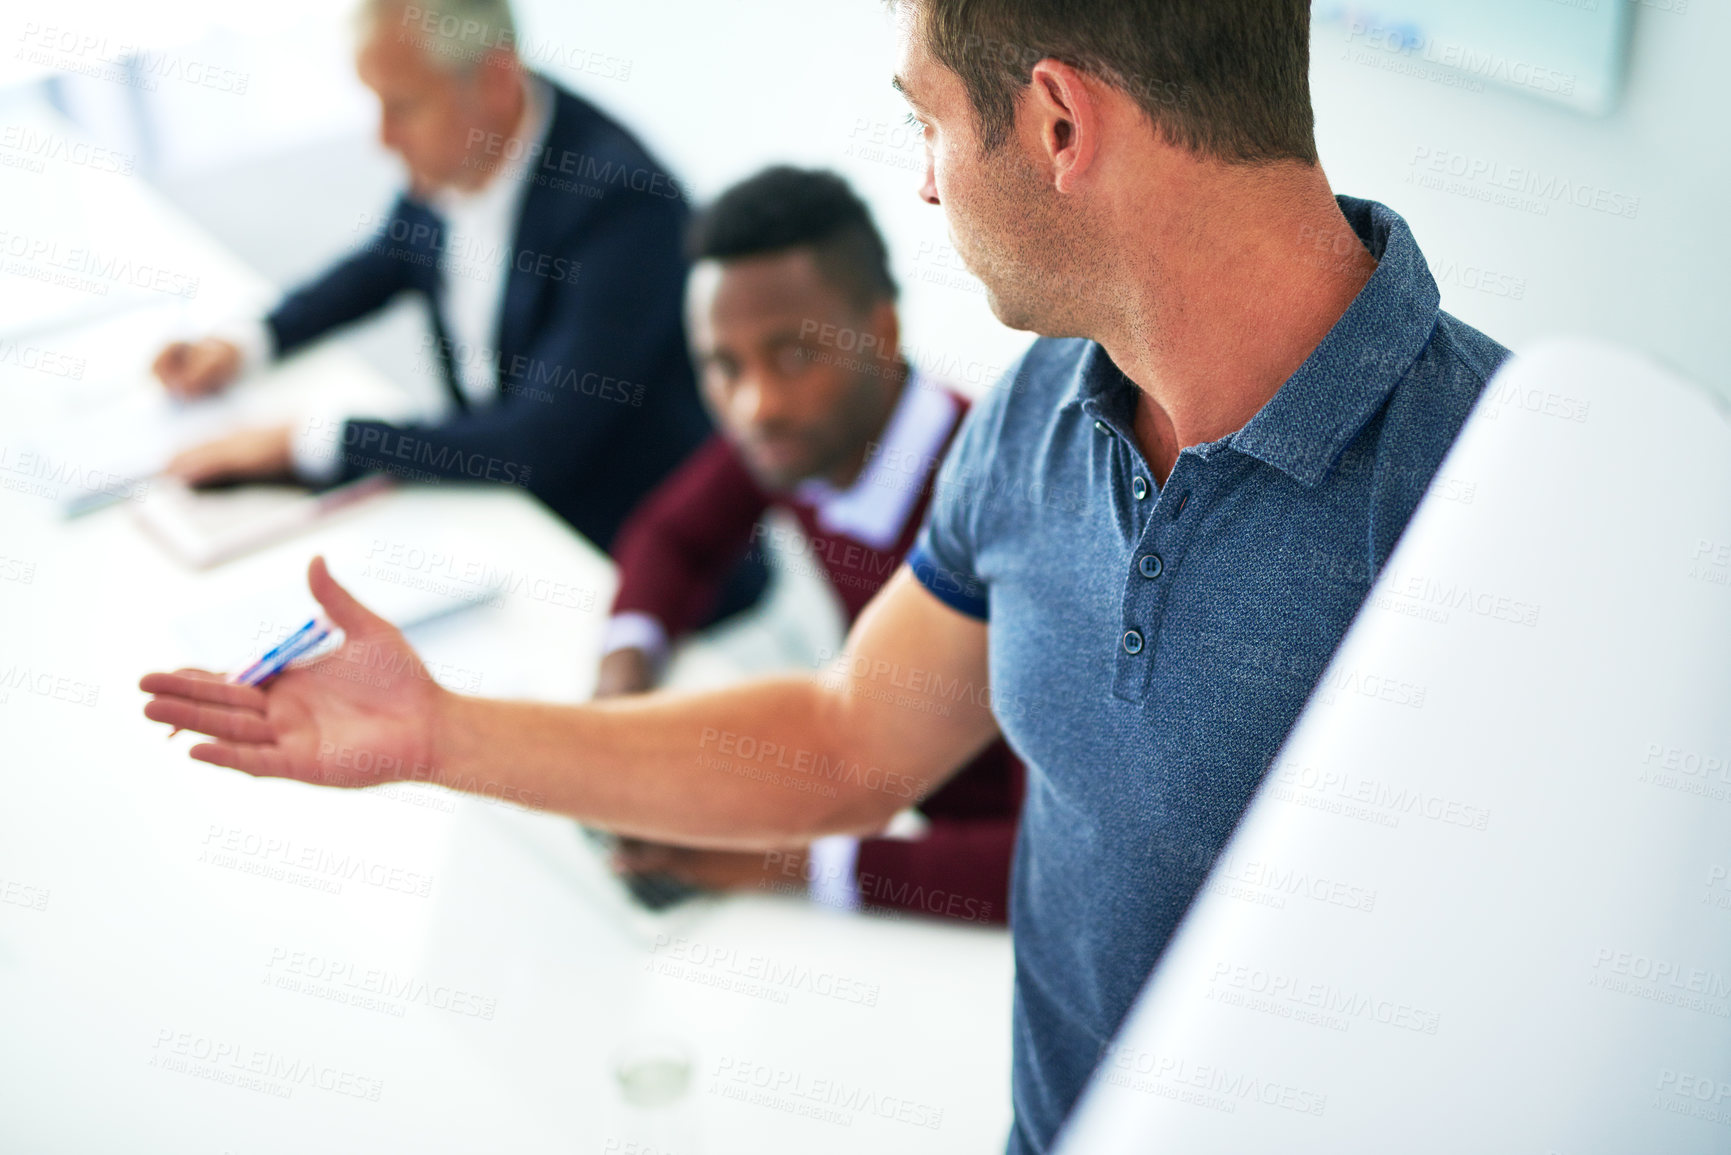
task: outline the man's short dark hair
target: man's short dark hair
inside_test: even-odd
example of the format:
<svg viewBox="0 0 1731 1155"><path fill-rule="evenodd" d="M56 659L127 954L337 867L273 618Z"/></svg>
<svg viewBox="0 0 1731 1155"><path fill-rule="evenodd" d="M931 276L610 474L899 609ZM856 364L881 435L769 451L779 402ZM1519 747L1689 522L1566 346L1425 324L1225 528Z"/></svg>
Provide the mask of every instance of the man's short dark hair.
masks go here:
<svg viewBox="0 0 1731 1155"><path fill-rule="evenodd" d="M931 55L960 77L978 116L985 150L997 149L1009 135L1018 98L1030 83L1033 64L1051 57L1095 76L1130 94L1169 142L1231 164L1293 160L1315 164L1314 119L1308 87L1310 0L900 0L911 8Z"/></svg>
<svg viewBox="0 0 1731 1155"><path fill-rule="evenodd" d="M795 249L810 249L824 277L862 310L896 297L898 289L890 273L887 248L866 207L843 178L833 172L774 165L732 186L694 219L688 238L688 253L693 261L711 259L720 261L780 253Z"/></svg>

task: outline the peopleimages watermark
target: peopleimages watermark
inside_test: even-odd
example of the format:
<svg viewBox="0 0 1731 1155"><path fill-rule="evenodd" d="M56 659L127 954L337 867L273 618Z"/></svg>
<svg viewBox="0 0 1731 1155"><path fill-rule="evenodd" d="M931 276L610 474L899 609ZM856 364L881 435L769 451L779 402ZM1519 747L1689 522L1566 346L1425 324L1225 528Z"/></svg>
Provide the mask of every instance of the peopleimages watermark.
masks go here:
<svg viewBox="0 0 1731 1155"><path fill-rule="evenodd" d="M250 85L250 74L176 53L153 51L145 44L65 25L48 25L26 20L18 37L20 44L14 58L39 67L81 75L154 93L165 79L229 95L245 95Z"/></svg>
<svg viewBox="0 0 1731 1155"><path fill-rule="evenodd" d="M1541 608L1538 604L1463 581L1391 568L1385 570L1375 591L1367 600L1366 605L1407 616L1446 625L1455 611L1488 620L1529 628L1537 627Z"/></svg>
<svg viewBox="0 0 1731 1155"><path fill-rule="evenodd" d="M1626 219L1637 218L1641 198L1600 185L1525 165L1511 165L1495 159L1421 144L1415 147L1407 180L1423 187L1540 215L1548 215L1552 204L1563 204Z"/></svg>
<svg viewBox="0 0 1731 1155"><path fill-rule="evenodd" d="M1587 986L1719 1018L1731 1018L1731 974L1672 959L1659 958L1633 951L1602 947L1595 951Z"/></svg>
<svg viewBox="0 0 1731 1155"><path fill-rule="evenodd" d="M428 549L410 542L374 537L363 560L360 574L393 584L455 597L481 605L494 605L508 597L520 597L527 601L592 613L601 603L597 588L573 584L559 575L502 565L496 558L441 549Z"/></svg>
<svg viewBox="0 0 1731 1155"><path fill-rule="evenodd" d="M1707 1075L1665 1067L1659 1069L1652 1105L1665 1113L1686 1116L1725 1126L1731 1126L1731 1078Z"/></svg>
<svg viewBox="0 0 1731 1155"><path fill-rule="evenodd" d="M1268 789L1271 797L1303 807L1396 829L1404 816L1415 816L1444 825L1477 831L1487 831L1491 810L1407 784L1398 785L1346 771L1288 758L1276 762L1268 773Z"/></svg>
<svg viewBox="0 0 1731 1155"><path fill-rule="evenodd" d="M964 260L953 246L924 240L916 248L913 262L915 279L921 282L980 296L986 295L985 286L971 271Z"/></svg>
<svg viewBox="0 0 1731 1155"><path fill-rule="evenodd" d="M86 358L39 346L0 339L0 366L11 366L49 376L73 380L82 380L87 363Z"/></svg>
<svg viewBox="0 0 1731 1155"><path fill-rule="evenodd" d="M0 488L30 496L56 501L74 497L106 495L118 500L143 501L150 491L151 482L121 475L100 467L94 467L32 448L19 449L0 444Z"/></svg>
<svg viewBox="0 0 1731 1155"><path fill-rule="evenodd" d="M1331 664L1317 684L1315 697L1323 705L1332 705L1338 700L1367 699L1405 708L1422 709L1428 692L1428 687L1384 674L1340 667Z"/></svg>
<svg viewBox="0 0 1731 1155"><path fill-rule="evenodd" d="M831 755L708 725L701 729L698 762L706 768L752 777L764 776L766 781L798 787L828 797L835 797L837 784L857 787L911 800L923 797L931 782L848 758L845 754Z"/></svg>
<svg viewBox="0 0 1731 1155"><path fill-rule="evenodd" d="M15 662L0 670L0 704L6 703L14 691L50 700L88 707L97 706L101 687L66 674Z"/></svg>
<svg viewBox="0 0 1731 1155"><path fill-rule="evenodd" d="M315 845L298 844L292 839L265 835L235 827L209 824L199 862L330 893L340 893L344 882L353 881L382 890L425 898L431 894L434 876L367 858L363 855L336 851Z"/></svg>
<svg viewBox="0 0 1731 1155"><path fill-rule="evenodd" d="M26 561L19 558L0 555L0 581L14 582L27 585L34 584L36 578L38 563L34 561Z"/></svg>
<svg viewBox="0 0 1731 1155"><path fill-rule="evenodd" d="M501 267L557 283L576 282L582 270L582 262L559 254L526 248L518 249L507 241L484 243L470 233L455 233L425 221L411 220L394 214L382 218L374 211L361 211L356 217L352 231L367 234L361 250L407 264L438 268L446 276L477 280L491 280Z"/></svg>
<svg viewBox="0 0 1731 1155"><path fill-rule="evenodd" d="M846 371L871 376L888 377L904 373L904 363L918 368L928 380L927 388L961 385L977 390L1008 388L1014 383L1005 377L1009 366L997 361L970 359L938 345L907 343L897 346L863 329L827 324L808 317L801 322L800 340L809 346L804 353L811 363L836 366Z"/></svg>
<svg viewBox="0 0 1731 1155"><path fill-rule="evenodd" d="M398 36L437 36L442 38L441 53L446 59L457 63L472 64L494 51L510 51L524 64L535 66L558 65L568 70L622 83L629 81L633 68L633 60L565 44L552 38L539 37L448 13L434 13L411 3L403 8L399 23L405 31Z"/></svg>
<svg viewBox="0 0 1731 1155"><path fill-rule="evenodd" d="M477 452L467 452L448 437L423 434L378 423L315 416L306 420L305 431L331 444L326 457L339 457L346 464L357 469L385 473L410 481L436 483L449 478L483 480L529 488L532 466Z"/></svg>
<svg viewBox="0 0 1731 1155"><path fill-rule="evenodd" d="M15 880L0 877L0 904L15 906L39 912L47 910L52 892L46 888L25 884Z"/></svg>
<svg viewBox="0 0 1731 1155"><path fill-rule="evenodd" d="M885 568L874 558L868 562L862 554L866 547L848 545L837 538L813 538L801 532L759 522L752 528L748 556L785 573L811 577L835 586L861 590L869 594L876 592L894 567ZM855 552L862 551L861 568L870 571L884 570L883 574L831 567L830 559Z"/></svg>
<svg viewBox="0 0 1731 1155"><path fill-rule="evenodd" d="M820 889L812 885L821 882L848 884L861 901L875 908L874 914L893 919L913 910L955 920L988 923L997 917L993 903L972 896L891 877L865 869L857 869L845 879L836 865L819 868L813 856L802 852L768 851L763 855L765 872L779 872L787 882L768 882L764 888L774 893L807 896L819 901Z"/></svg>
<svg viewBox="0 0 1731 1155"><path fill-rule="evenodd" d="M1285 1082L1176 1055L1154 1052L1126 1042L1112 1042L1103 1047L1097 1066L1097 1078L1112 1085L1224 1113L1236 1114L1240 1105L1258 1105L1314 1117L1326 1113L1327 1094Z"/></svg>
<svg viewBox="0 0 1731 1155"><path fill-rule="evenodd" d="M1353 1021L1366 1021L1418 1034L1435 1035L1440 1031L1441 1013L1406 1001L1392 999L1347 986L1301 978L1260 967L1228 961L1215 963L1205 998L1226 1005L1267 1014L1331 1030L1348 1031Z"/></svg>
<svg viewBox="0 0 1731 1155"><path fill-rule="evenodd" d="M15 124L0 126L0 166L40 173L51 163L97 172L123 176L133 175L137 164L136 156L53 131Z"/></svg>
<svg viewBox="0 0 1731 1155"><path fill-rule="evenodd" d="M816 1077L808 1072L758 1062L744 1056L733 1055L720 1058L711 1074L710 1094L823 1122L849 1127L857 1114L936 1131L942 1127L944 1108L902 1096L890 1094L835 1078Z"/></svg>
<svg viewBox="0 0 1731 1155"><path fill-rule="evenodd" d="M317 758L321 765L348 770L378 779L381 786L409 783L426 783L440 786L467 797L493 803L503 803L535 809L545 809L546 799L541 792L471 775L466 776L442 770L422 762L410 763L393 755L379 753L366 748L324 740L320 742ZM431 889L430 875L423 887Z"/></svg>
<svg viewBox="0 0 1731 1155"><path fill-rule="evenodd" d="M1477 78L1557 96L1573 96L1577 86L1576 74L1495 51L1482 49L1468 42L1448 40L1424 34L1414 23L1383 24L1353 16L1347 26L1349 46L1431 64L1441 64Z"/></svg>
<svg viewBox="0 0 1731 1155"><path fill-rule="evenodd" d="M730 946L719 946L681 935L656 932L645 969L653 973L785 1004L792 993L802 993L868 1008L876 1007L880 994L880 986L849 975Z"/></svg>
<svg viewBox="0 0 1731 1155"><path fill-rule="evenodd" d="M417 1005L463 1018L493 1021L497 1010L497 999L382 967L365 967L319 953L274 946L265 965L265 981L276 989L401 1018L408 1007Z"/></svg>
<svg viewBox="0 0 1731 1155"><path fill-rule="evenodd" d="M1731 911L1731 868L1724 864L1714 864L1709 869L1702 900L1704 904L1714 906L1722 910Z"/></svg>
<svg viewBox="0 0 1731 1155"><path fill-rule="evenodd" d="M923 127L911 120L895 121L857 117L850 131L844 155L911 172L919 172L924 164Z"/></svg>
<svg viewBox="0 0 1731 1155"><path fill-rule="evenodd" d="M1731 801L1731 752L1705 752L1663 741L1647 742L1638 773L1639 782L1713 801Z"/></svg>
<svg viewBox="0 0 1731 1155"><path fill-rule="evenodd" d="M507 355L498 349L430 334L423 335L417 365L437 371L447 364L464 376L470 370L480 366L497 382L501 393L550 403L557 399L550 390L559 390L596 399L641 408L647 386L608 373L566 366L517 353Z"/></svg>
<svg viewBox="0 0 1731 1155"><path fill-rule="evenodd" d="M957 703L987 708L1000 720L1038 717L1039 703L1035 699L998 690L987 683L946 674L942 669L907 665L882 659L872 660L845 649L833 655L826 646L816 653L821 665L819 673L827 688L938 716L949 716Z"/></svg>
<svg viewBox="0 0 1731 1155"><path fill-rule="evenodd" d="M376 1102L382 1097L383 1080L297 1055L253 1046L234 1040L162 1027L157 1034L148 1066L158 1069L268 1094L280 1098L290 1098L297 1089L308 1088L344 1097Z"/></svg>
<svg viewBox="0 0 1731 1155"><path fill-rule="evenodd" d="M114 286L128 287L186 299L196 298L201 280L186 273L85 244L64 244L58 239L0 228L0 256L5 259L4 271L10 275L97 296L106 296Z"/></svg>
<svg viewBox="0 0 1731 1155"><path fill-rule="evenodd" d="M1689 577L1706 583L1722 586L1731 586L1731 541L1717 542L1703 537L1697 539L1690 558Z"/></svg>
<svg viewBox="0 0 1731 1155"><path fill-rule="evenodd" d="M491 174L507 165L522 166L518 181L546 186L554 191L574 192L593 199L602 199L609 189L669 200L690 199L683 185L662 169L624 162L619 159L566 148L550 148L543 143L472 128L466 141L469 151L463 166Z"/></svg>
<svg viewBox="0 0 1731 1155"><path fill-rule="evenodd" d="M1293 866L1262 859L1236 860L1227 854L1216 862L1204 886L1204 890L1274 909L1284 909L1289 898L1302 899L1314 903L1367 914L1374 912L1378 894L1376 889Z"/></svg>
<svg viewBox="0 0 1731 1155"><path fill-rule="evenodd" d="M1443 258L1433 268L1433 274L1439 287L1446 288L1452 285L1491 296L1512 300L1524 300L1527 289L1526 278L1477 264L1466 264L1454 259Z"/></svg>

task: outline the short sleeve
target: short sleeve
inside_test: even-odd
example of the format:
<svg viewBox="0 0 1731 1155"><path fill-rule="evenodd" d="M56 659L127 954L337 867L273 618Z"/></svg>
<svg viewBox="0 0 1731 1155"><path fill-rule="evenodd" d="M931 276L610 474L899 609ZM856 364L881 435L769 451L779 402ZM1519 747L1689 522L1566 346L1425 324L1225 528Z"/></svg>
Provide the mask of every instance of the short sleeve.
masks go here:
<svg viewBox="0 0 1731 1155"><path fill-rule="evenodd" d="M981 502L972 499L982 493L982 481L988 476L1003 397L996 392L971 407L938 472L926 520L906 560L916 579L935 597L957 611L980 620L988 620L988 587L975 569Z"/></svg>

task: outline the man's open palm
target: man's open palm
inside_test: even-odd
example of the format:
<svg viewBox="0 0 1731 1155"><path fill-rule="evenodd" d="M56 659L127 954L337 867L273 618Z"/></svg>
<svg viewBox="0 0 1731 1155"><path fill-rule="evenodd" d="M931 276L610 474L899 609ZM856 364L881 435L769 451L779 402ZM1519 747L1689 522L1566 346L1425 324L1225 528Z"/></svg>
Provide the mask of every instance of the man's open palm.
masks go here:
<svg viewBox="0 0 1731 1155"><path fill-rule="evenodd" d="M292 778L327 786L363 786L410 777L426 779L431 776L433 722L442 693L398 629L365 608L331 577L321 557L313 559L307 576L312 594L346 638L340 650L316 662L284 672L263 687L232 685L219 674L197 670L147 674L139 687L153 696L144 708L147 718L211 736L215 740L192 747L191 757L258 776Z"/></svg>

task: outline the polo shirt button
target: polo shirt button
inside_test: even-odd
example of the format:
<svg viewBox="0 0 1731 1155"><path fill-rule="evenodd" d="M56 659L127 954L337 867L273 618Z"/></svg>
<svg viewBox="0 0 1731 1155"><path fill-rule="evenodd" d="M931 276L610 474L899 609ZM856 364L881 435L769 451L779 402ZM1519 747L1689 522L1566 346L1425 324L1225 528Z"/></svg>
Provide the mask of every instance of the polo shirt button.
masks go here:
<svg viewBox="0 0 1731 1155"><path fill-rule="evenodd" d="M1147 480L1140 476L1134 476L1132 484L1132 492L1134 497L1137 501L1141 501L1147 498L1149 491L1149 486Z"/></svg>
<svg viewBox="0 0 1731 1155"><path fill-rule="evenodd" d="M1144 645L1144 638L1137 630L1129 630L1123 636L1122 642L1125 652L1131 655L1139 654L1142 650Z"/></svg>
<svg viewBox="0 0 1731 1155"><path fill-rule="evenodd" d="M1139 563L1139 570L1144 577L1150 579L1157 578L1163 571L1163 562L1159 555L1151 553L1143 556Z"/></svg>

